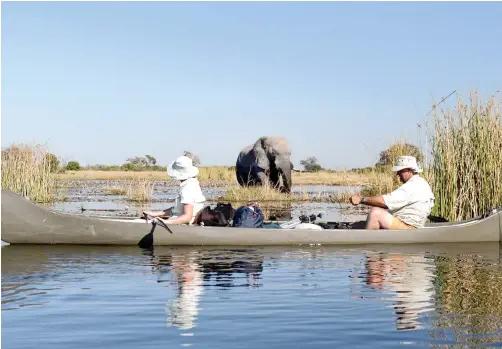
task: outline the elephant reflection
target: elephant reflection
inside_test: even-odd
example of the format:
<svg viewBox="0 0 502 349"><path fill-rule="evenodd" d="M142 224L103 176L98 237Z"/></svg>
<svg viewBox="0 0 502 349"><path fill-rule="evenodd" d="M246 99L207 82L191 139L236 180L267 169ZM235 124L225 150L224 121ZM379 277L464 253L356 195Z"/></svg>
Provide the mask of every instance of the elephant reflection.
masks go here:
<svg viewBox="0 0 502 349"><path fill-rule="evenodd" d="M241 186L253 186L258 185L267 186L269 185L285 193L290 193L292 184L291 173L293 170L293 165L291 161L291 150L286 138L279 136L265 136L259 138L254 144L244 147L239 154L236 163L236 174L238 182Z"/></svg>

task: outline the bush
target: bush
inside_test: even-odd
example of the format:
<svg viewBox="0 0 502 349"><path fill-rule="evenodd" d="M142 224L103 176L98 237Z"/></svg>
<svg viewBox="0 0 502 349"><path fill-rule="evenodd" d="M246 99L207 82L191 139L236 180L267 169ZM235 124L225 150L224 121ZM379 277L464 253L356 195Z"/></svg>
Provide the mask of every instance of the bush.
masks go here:
<svg viewBox="0 0 502 349"><path fill-rule="evenodd" d="M70 161L66 166L66 170L75 171L77 171L81 169L79 162L75 161Z"/></svg>

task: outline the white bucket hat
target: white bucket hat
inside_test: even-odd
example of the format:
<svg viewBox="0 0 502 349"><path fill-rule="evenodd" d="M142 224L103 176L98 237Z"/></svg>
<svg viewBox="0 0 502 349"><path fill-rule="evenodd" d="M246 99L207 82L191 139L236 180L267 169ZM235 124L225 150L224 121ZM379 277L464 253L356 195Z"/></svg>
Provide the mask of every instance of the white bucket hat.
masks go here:
<svg viewBox="0 0 502 349"><path fill-rule="evenodd" d="M199 172L198 168L193 165L192 159L186 156L180 156L169 166L167 171L169 176L175 179L180 180L185 180L189 178L196 177Z"/></svg>
<svg viewBox="0 0 502 349"><path fill-rule="evenodd" d="M418 173L422 172L422 170L417 163L416 157L412 156L402 156L398 157L395 164L392 168L392 171L397 172L401 170L409 168Z"/></svg>

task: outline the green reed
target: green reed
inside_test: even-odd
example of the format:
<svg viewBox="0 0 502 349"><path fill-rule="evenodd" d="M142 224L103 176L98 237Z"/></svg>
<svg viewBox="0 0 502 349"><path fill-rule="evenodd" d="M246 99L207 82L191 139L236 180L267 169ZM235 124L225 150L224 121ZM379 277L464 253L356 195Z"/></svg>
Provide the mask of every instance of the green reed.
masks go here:
<svg viewBox="0 0 502 349"><path fill-rule="evenodd" d="M468 219L484 213L491 208L502 206L502 127L500 111L500 105L493 96L487 103L480 103L476 92L472 92L470 99L470 105L464 104L459 96L457 106L452 110L433 113L433 127L430 137L431 159L426 176L429 180L436 198L436 204L432 213L452 220Z"/></svg>

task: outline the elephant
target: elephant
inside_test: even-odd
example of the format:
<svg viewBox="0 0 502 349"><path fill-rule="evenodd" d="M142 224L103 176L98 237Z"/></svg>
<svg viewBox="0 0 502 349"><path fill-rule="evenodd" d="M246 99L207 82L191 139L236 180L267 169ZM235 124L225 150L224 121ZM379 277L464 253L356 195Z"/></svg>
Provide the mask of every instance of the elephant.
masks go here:
<svg viewBox="0 0 502 349"><path fill-rule="evenodd" d="M291 173L293 170L293 165L291 161L291 150L289 144L285 138L280 136L262 136L254 144L248 145L241 150L236 161L236 174L238 182L241 186L256 186L254 185L270 186L277 188L284 193L290 193L292 184ZM280 185L280 179L282 179L282 185Z"/></svg>

